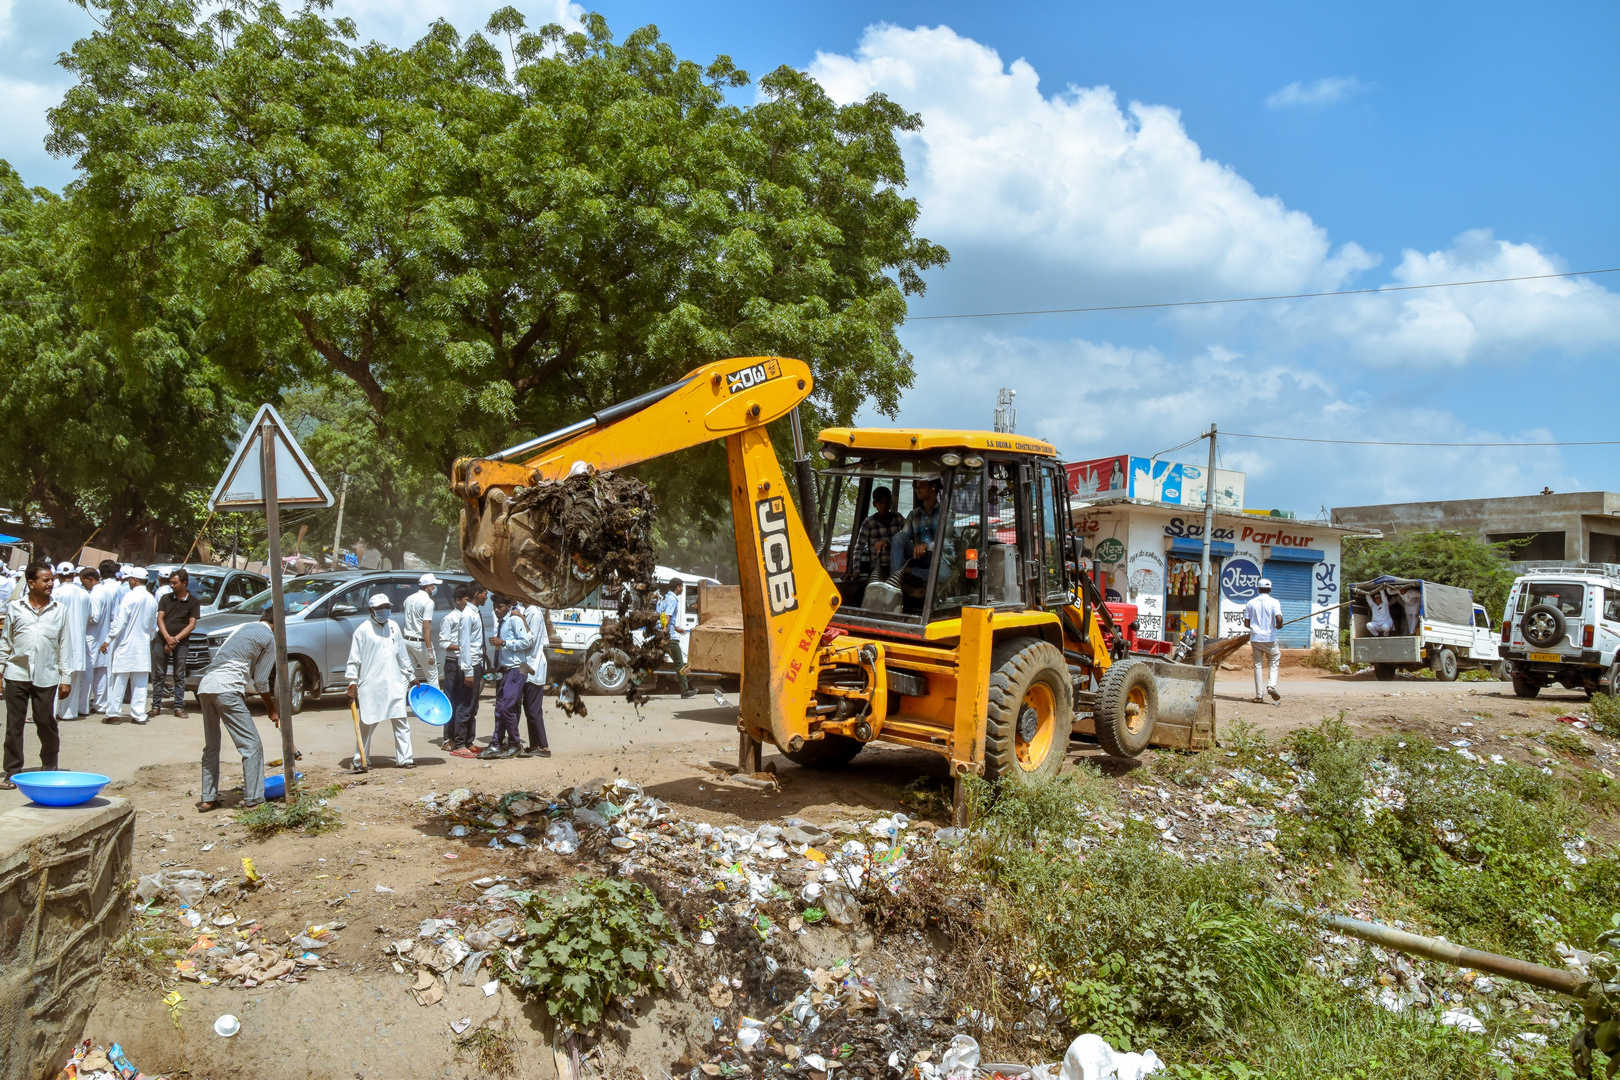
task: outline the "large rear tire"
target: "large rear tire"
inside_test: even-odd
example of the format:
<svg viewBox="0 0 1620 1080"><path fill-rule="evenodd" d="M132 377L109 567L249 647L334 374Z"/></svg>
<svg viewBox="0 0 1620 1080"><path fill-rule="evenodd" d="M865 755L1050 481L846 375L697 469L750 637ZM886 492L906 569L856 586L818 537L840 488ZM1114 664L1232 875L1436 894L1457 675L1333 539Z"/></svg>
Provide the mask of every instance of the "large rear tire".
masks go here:
<svg viewBox="0 0 1620 1080"><path fill-rule="evenodd" d="M1515 695L1522 698L1533 698L1537 696L1541 688L1541 684L1527 677L1515 674L1512 678L1513 691Z"/></svg>
<svg viewBox="0 0 1620 1080"><path fill-rule="evenodd" d="M829 735L821 739L805 742L799 751L785 750L781 751L789 760L803 767L821 770L833 770L847 765L863 748L864 744L851 737L839 735Z"/></svg>
<svg viewBox="0 0 1620 1080"><path fill-rule="evenodd" d="M600 647L590 653L585 662L585 673L588 687L592 693L600 695L613 695L623 693L628 687L631 675L628 656L621 650L616 648Z"/></svg>
<svg viewBox="0 0 1620 1080"><path fill-rule="evenodd" d="M1442 647L1431 656L1431 667L1437 680L1443 682L1452 682L1457 679L1459 670L1458 660L1455 651L1448 647Z"/></svg>
<svg viewBox="0 0 1620 1080"><path fill-rule="evenodd" d="M1144 661L1125 661L1112 665L1102 678L1098 689L1095 722L1097 738L1105 752L1114 757L1127 759L1137 757L1150 743L1157 714L1157 686L1151 665Z"/></svg>
<svg viewBox="0 0 1620 1080"><path fill-rule="evenodd" d="M1074 719L1073 688L1062 653L1048 642L1031 638L1014 638L997 645L993 653L986 724L985 778L1025 782L1056 775L1064 760Z"/></svg>

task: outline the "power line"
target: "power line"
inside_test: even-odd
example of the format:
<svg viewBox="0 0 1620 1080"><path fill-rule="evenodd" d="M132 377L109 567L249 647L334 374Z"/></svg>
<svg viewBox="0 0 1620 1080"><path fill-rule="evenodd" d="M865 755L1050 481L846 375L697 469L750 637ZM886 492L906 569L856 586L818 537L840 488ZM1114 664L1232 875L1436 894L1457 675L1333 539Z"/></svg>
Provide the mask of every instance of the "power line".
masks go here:
<svg viewBox="0 0 1620 1080"><path fill-rule="evenodd" d="M1132 311L1347 296L1391 294L1399 292L1569 278L1620 272L1620 267L1556 273L1424 284L1272 295L1162 302L988 312L907 316L906 322L966 319L983 319L1024 316Z"/></svg>
<svg viewBox="0 0 1620 1080"><path fill-rule="evenodd" d="M1334 439L1330 438L1227 432L1222 431L1223 437L1338 445L1456 448L1543 448L1609 446L1620 445L1619 440L1444 442Z"/></svg>

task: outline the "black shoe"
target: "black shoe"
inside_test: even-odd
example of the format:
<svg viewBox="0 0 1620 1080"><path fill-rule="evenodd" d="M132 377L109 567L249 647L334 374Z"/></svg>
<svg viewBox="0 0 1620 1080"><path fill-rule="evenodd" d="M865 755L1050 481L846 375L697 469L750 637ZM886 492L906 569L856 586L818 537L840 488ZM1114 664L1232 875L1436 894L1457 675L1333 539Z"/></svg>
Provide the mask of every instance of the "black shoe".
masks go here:
<svg viewBox="0 0 1620 1080"><path fill-rule="evenodd" d="M1270 697L1273 701L1280 701L1280 693L1276 687L1268 687L1267 692Z"/></svg>
<svg viewBox="0 0 1620 1080"><path fill-rule="evenodd" d="M680 692L680 697L683 699L688 699L696 696L697 692L695 689L688 688Z"/></svg>
<svg viewBox="0 0 1620 1080"><path fill-rule="evenodd" d="M519 749L515 746L505 746L496 751L496 757L503 759L513 758L519 756Z"/></svg>
<svg viewBox="0 0 1620 1080"><path fill-rule="evenodd" d="M483 760L493 760L505 756L498 747L491 745L477 754L478 759Z"/></svg>

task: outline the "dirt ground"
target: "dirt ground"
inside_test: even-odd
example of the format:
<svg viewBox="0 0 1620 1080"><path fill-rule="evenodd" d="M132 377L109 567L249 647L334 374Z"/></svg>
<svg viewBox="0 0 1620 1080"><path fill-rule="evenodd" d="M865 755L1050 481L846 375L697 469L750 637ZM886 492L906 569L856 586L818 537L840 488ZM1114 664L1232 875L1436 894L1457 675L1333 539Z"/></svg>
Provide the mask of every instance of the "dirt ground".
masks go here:
<svg viewBox="0 0 1620 1080"><path fill-rule="evenodd" d="M572 862L535 849L495 851L450 837L443 822L424 813L421 798L461 787L483 792L554 791L595 778L628 777L690 819L722 823L801 817L817 824L917 809L903 794L920 773L944 779L944 761L922 752L871 748L838 774L806 771L771 753L765 762L781 776L780 790L762 791L729 779L725 765L735 761L735 697L721 706L708 690L688 702L665 696L636 711L617 700L593 699L588 718L551 718L553 758L483 762L451 757L430 744L434 729L416 724L417 770L392 770L388 741L374 740L378 768L356 778L341 767L353 747L348 709L331 705L296 718L307 784L342 786L332 798L346 825L334 833L255 840L226 811L196 813L200 737L197 718L159 717L147 728L87 721L64 724L63 768L95 768L115 777L110 791L137 804L136 874L193 867L221 877L241 877L241 857L250 856L268 885L229 904L230 914L268 939L342 921L322 970L309 971L303 981L255 987L205 986L125 965L108 968L86 1034L108 1044L116 1039L147 1075L207 1077L468 1077L482 1075L473 1059L460 1060L450 1023L461 1018L509 1030L523 1041L515 1076L548 1078L559 1076L537 1013L502 986L491 996L453 976L446 1001L423 1008L410 995L411 971L396 971L387 945L414 932L419 922L476 897L482 877L528 871L560 880L576 868ZM1441 683L1403 677L1392 683L1294 668L1283 681L1281 704L1255 705L1247 670L1223 672L1217 684L1218 729L1229 735L1241 721L1272 736L1339 714L1361 732L1416 731L1442 741L1458 737L1525 760L1532 752L1519 734L1564 728L1557 715L1582 711L1582 695L1557 691L1526 702L1501 683ZM710 1011L689 987L645 1013L613 1056L660 1076L701 1031ZM828 931L802 940L807 965L861 953L882 956L869 937ZM210 1030L216 1016L229 1012L241 1018L241 1034L224 1040ZM222 788L233 803L240 772L227 744ZM1121 781L1148 765L1111 762L1105 772ZM279 757L277 733L260 718L270 757ZM185 996L177 1017L161 999L175 987ZM1102 759L1094 745L1074 743L1074 759ZM0 793L0 809L21 801L19 793Z"/></svg>

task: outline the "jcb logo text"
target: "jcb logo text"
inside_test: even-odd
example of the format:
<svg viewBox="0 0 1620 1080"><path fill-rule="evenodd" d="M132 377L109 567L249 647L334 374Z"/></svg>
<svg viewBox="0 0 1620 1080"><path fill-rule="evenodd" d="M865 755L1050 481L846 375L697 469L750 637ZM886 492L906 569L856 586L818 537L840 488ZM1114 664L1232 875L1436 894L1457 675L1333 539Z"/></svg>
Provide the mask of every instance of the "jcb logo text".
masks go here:
<svg viewBox="0 0 1620 1080"><path fill-rule="evenodd" d="M756 502L756 513L761 539L762 561L769 611L772 616L795 610L797 606L796 589L783 497L771 497Z"/></svg>
<svg viewBox="0 0 1620 1080"><path fill-rule="evenodd" d="M726 376L729 394L734 394L749 389L780 376L780 363L775 359L770 359L730 373Z"/></svg>

